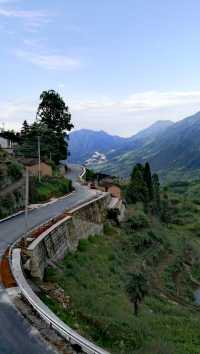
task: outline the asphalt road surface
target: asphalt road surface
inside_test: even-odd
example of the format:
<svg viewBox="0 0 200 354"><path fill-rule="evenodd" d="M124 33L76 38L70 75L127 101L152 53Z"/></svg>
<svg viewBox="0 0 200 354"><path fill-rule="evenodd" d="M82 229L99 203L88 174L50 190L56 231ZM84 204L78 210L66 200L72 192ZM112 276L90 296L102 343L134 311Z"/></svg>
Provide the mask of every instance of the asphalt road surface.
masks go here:
<svg viewBox="0 0 200 354"><path fill-rule="evenodd" d="M53 353L36 335L32 334L31 327L25 322L21 316L10 302L9 297L0 282L0 354L48 354ZM92 197L96 196L97 192L81 185L77 182L77 178L80 174L81 170L80 166L71 165L71 170L68 174L68 177L72 179L75 187L76 191L70 195L49 205L34 210L29 213L28 220L28 225L30 229L35 227L62 213L65 210L71 209L75 207L79 204L90 199ZM7 248L25 232L25 224L24 215L22 214L0 224L0 260Z"/></svg>

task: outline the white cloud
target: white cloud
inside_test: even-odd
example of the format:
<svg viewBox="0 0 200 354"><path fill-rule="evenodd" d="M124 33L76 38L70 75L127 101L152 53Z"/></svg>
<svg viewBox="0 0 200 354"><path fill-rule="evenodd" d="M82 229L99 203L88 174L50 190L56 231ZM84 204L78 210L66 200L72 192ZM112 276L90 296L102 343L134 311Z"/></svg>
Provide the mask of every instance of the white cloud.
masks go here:
<svg viewBox="0 0 200 354"><path fill-rule="evenodd" d="M119 100L104 98L97 100L74 100L68 101L70 96L66 95L66 102L69 106L72 113L72 119L76 129L82 128L86 128L98 130L102 129L113 134L117 134L123 136L130 136L134 134L138 131L148 126L157 120L163 120L168 119L176 121L186 117L200 110L200 91L174 92L162 92L150 91L152 92L137 93L133 94L126 98ZM24 119L26 119L30 122L34 120L38 102L9 102L0 104L0 110L1 114L0 123L5 121L7 129L15 128L19 129Z"/></svg>
<svg viewBox="0 0 200 354"><path fill-rule="evenodd" d="M200 103L200 91L178 92L164 92L151 91L147 92L141 93L136 93L131 95L124 99L118 100L113 100L108 98L103 100L85 101L75 102L74 110L98 110L121 109L127 112L132 112L145 111L147 110L171 107L178 105L185 105L195 103Z"/></svg>
<svg viewBox="0 0 200 354"><path fill-rule="evenodd" d="M43 11L29 10L19 10L15 8L9 6L4 6L8 1L7 2L0 0L0 5L3 4L3 8L1 5L0 10L0 17L3 17L13 19L13 18L21 20L28 26L30 30L36 29L42 25L42 24L49 23L50 19L50 15ZM11 3L11 1L8 2Z"/></svg>
<svg viewBox="0 0 200 354"><path fill-rule="evenodd" d="M31 122L34 120L36 114L37 104L36 102L32 102L10 101L8 102L0 102L0 113L1 111L0 120L0 129L5 123L5 129L15 129L19 130L21 127L22 123L25 119Z"/></svg>
<svg viewBox="0 0 200 354"><path fill-rule="evenodd" d="M77 59L69 57L64 55L44 54L39 54L31 52L23 51L24 50L19 50L14 54L19 57L31 63L44 69L51 70L61 70L63 71L76 69L80 67L80 61Z"/></svg>
<svg viewBox="0 0 200 354"><path fill-rule="evenodd" d="M157 120L171 120L176 121L194 113L200 110L200 91L176 92L165 92L149 91L151 92L135 93L126 98L120 100L106 99L105 98L97 100L83 101L75 101L71 103L72 110L72 114L76 128L81 128L102 129L108 132L124 136L130 136L142 129L145 128Z"/></svg>
<svg viewBox="0 0 200 354"><path fill-rule="evenodd" d="M43 18L47 16L48 15L43 12L35 11L22 10L12 9L8 9L4 7L5 8L0 8L0 16L9 17L13 17L25 19L39 19ZM3 2L1 1L0 1L1 4Z"/></svg>

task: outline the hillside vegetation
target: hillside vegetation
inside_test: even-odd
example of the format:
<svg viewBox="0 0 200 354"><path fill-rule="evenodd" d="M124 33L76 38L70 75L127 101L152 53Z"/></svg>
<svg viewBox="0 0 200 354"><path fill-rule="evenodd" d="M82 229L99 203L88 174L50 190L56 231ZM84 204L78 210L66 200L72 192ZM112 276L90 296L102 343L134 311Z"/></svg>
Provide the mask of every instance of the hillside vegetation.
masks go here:
<svg viewBox="0 0 200 354"><path fill-rule="evenodd" d="M130 190L135 199L129 200L127 220L119 227L113 221L105 223L104 236L91 237L87 240L81 241L77 253L66 255L64 262L59 262L56 268L49 268L45 278L50 290L43 293L42 298L64 321L80 333L108 350L112 353L123 354L139 353L144 354L195 354L199 352L199 345L200 307L195 304L194 293L196 289L200 287L200 233L199 229L200 195L200 182L191 183L171 185L160 192L159 209L154 193L152 199L142 201L143 197L149 195L150 188L144 188L147 184L143 184L142 188ZM141 187L141 177L147 175L139 165L131 176L139 181L137 185ZM51 288L63 289L68 306L64 306Z"/></svg>
<svg viewBox="0 0 200 354"><path fill-rule="evenodd" d="M24 183L22 178L23 176L24 169L23 165L19 164L15 159L4 151L5 150L0 149L0 219L5 217L21 209L24 205Z"/></svg>
<svg viewBox="0 0 200 354"><path fill-rule="evenodd" d="M30 187L30 199L31 203L36 203L43 202L47 201L52 198L60 197L72 191L73 189L71 180L68 179L60 176L61 177L43 177L39 182L37 178L32 178L31 184Z"/></svg>
<svg viewBox="0 0 200 354"><path fill-rule="evenodd" d="M2 149L0 147L0 190L6 187L15 182L21 178L23 173L23 166L17 162L16 162L14 158Z"/></svg>
<svg viewBox="0 0 200 354"><path fill-rule="evenodd" d="M4 151L0 149L0 219L4 218L10 215L23 209L25 202L25 178L23 177L25 168L24 166L17 162L14 157L11 156ZM29 188L30 192L29 197L29 203L39 203L47 201L53 198L60 197L72 191L73 189L71 180L61 176L59 170L52 164L54 167L53 173L54 171L55 176L51 177L42 177L40 182L37 177L29 177Z"/></svg>

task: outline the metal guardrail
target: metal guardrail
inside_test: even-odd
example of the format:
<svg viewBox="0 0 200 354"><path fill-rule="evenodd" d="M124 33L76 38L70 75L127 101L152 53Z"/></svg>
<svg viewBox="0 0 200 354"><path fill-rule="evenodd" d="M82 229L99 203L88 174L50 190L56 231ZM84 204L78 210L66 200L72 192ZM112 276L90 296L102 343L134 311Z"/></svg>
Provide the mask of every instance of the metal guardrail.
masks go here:
<svg viewBox="0 0 200 354"><path fill-rule="evenodd" d="M73 330L57 317L39 298L33 291L27 282L22 270L21 263L21 249L15 248L12 253L12 271L15 279L19 287L21 292L31 305L43 319L63 337L69 341L70 343L79 345L85 353L90 354L109 354L108 352L102 349L86 339Z"/></svg>
<svg viewBox="0 0 200 354"><path fill-rule="evenodd" d="M84 352L88 354L109 354L109 353L83 337L76 332L68 326L55 315L40 299L33 291L26 279L23 273L21 262L21 249L17 248L12 250L11 267L13 275L20 290L23 295L30 304L37 312L41 318L42 318L64 338L68 340L70 343L79 345ZM81 181L83 181L83 177L86 172L85 166L83 167L83 171L79 177Z"/></svg>

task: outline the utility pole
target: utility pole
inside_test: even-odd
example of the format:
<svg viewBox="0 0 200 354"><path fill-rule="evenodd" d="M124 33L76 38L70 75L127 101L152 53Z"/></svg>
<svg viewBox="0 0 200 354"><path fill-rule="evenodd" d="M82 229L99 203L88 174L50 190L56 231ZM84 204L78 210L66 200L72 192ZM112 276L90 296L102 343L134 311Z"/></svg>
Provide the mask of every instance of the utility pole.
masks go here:
<svg viewBox="0 0 200 354"><path fill-rule="evenodd" d="M40 144L40 136L38 136L38 165L39 169L38 171L39 183L41 180L41 159Z"/></svg>
<svg viewBox="0 0 200 354"><path fill-rule="evenodd" d="M28 231L28 227L29 229L28 222L28 213L29 197L29 174L28 167L26 167L26 174L25 191L25 230L27 235Z"/></svg>

